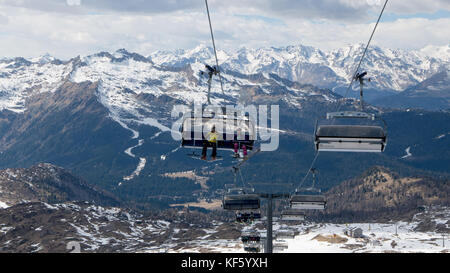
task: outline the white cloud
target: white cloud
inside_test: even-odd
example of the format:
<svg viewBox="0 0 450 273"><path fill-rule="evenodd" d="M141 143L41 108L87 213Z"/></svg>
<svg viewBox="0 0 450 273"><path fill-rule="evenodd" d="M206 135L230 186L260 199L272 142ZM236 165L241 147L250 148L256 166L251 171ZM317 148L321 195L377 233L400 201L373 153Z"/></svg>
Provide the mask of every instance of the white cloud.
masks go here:
<svg viewBox="0 0 450 273"><path fill-rule="evenodd" d="M426 0L428 1L420 0L394 1L390 0L388 4L387 9L391 12L399 14L407 14L428 13L432 13L441 10L445 10L450 11L450 1L446 0Z"/></svg>
<svg viewBox="0 0 450 273"><path fill-rule="evenodd" d="M394 22L388 22L380 25L379 33L377 35L377 44L387 47L410 49L417 49L422 48L428 45L449 45L450 29L450 18L445 18L433 20L422 18L412 18L410 19L400 19Z"/></svg>
<svg viewBox="0 0 450 273"><path fill-rule="evenodd" d="M81 0L66 0L67 4L70 6L80 6L81 4Z"/></svg>
<svg viewBox="0 0 450 273"><path fill-rule="evenodd" d="M109 51L124 48L147 55L156 50L184 48L192 48L201 43L210 44L209 28L203 1L156 1L153 7L147 4L142 12L138 12L136 4L124 12L117 11L126 1L112 1L113 5L102 10L107 1L92 1L84 0L77 6L78 0L42 0L38 6L35 1L25 0L20 1L0 0L0 33L2 40L0 44L0 56L15 56L34 57L48 52L57 57L66 59L79 55L85 55L104 50ZM218 49L231 50L244 46L251 47L280 46L300 43L315 46L327 50L359 42L365 43L369 37L373 24L384 1L371 0L363 1L346 0L334 1L321 1L314 7L315 1L305 1L310 4L304 8L314 15L309 19L303 12L299 12L300 16L295 15L304 1L276 1L277 5L267 0L254 1L246 0L210 1L211 14ZM380 23L372 43L380 46L396 48L419 48L429 45L447 45L450 37L450 18L433 19L409 18ZM413 0L407 9L402 7L401 1L391 1L387 7L387 11L392 12L396 10L413 13L422 8L421 1ZM366 13L367 20L347 18L341 21L338 16L365 9L371 9L377 13ZM427 10L432 12L448 7L447 3L435 0L427 2ZM332 12L331 8L336 6L340 8ZM67 1L76 5L70 7ZM328 3L330 7L320 8ZM145 9L154 9L147 13Z"/></svg>

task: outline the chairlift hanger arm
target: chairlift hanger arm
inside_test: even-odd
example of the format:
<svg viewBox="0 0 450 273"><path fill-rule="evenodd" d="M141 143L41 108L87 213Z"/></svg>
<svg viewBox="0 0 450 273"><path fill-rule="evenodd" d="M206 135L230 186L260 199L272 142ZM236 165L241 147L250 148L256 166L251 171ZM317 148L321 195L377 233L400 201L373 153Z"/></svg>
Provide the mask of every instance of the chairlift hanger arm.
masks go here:
<svg viewBox="0 0 450 273"><path fill-rule="evenodd" d="M357 75L363 60L365 56L372 39L385 9L388 2L388 0L386 0L380 13L376 23L371 34L367 44L361 57L355 70L354 76L352 77L349 85L343 98L346 98L348 94L355 79L356 74ZM341 105L342 100L337 107L338 110L337 111L339 112Z"/></svg>
<svg viewBox="0 0 450 273"><path fill-rule="evenodd" d="M261 149L259 146L254 152L247 156L247 158L243 160L234 166L232 167L235 172L236 172L240 169L243 164L255 155L261 151Z"/></svg>

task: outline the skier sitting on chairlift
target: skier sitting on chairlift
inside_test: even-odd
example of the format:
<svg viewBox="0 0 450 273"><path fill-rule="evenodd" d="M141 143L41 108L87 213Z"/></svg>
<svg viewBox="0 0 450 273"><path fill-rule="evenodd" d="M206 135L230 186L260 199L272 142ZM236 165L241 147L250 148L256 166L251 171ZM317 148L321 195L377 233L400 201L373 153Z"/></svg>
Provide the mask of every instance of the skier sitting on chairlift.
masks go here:
<svg viewBox="0 0 450 273"><path fill-rule="evenodd" d="M202 160L206 160L207 149L208 147L212 147L212 156L211 154L212 160L216 160L217 152L217 138L218 136L215 129L215 125L213 125L211 129L211 132L208 133L205 140L203 141Z"/></svg>
<svg viewBox="0 0 450 273"><path fill-rule="evenodd" d="M237 139L238 141L234 142L234 157L236 158L240 158L239 149L240 151L239 142L239 140L244 140L245 138L245 134L242 130L241 128L237 128ZM243 154L243 158L246 158L247 156L247 149L246 145L242 145Z"/></svg>

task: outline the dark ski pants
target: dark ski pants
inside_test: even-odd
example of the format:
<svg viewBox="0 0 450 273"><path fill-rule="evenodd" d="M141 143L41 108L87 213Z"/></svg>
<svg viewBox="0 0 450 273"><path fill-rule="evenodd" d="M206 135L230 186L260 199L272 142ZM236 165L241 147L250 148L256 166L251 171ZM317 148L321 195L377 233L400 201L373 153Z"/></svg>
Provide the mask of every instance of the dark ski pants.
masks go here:
<svg viewBox="0 0 450 273"><path fill-rule="evenodd" d="M212 147L212 157L216 157L217 153L217 147L216 143L213 143L205 140L203 143L203 147L202 154L203 157L206 157L207 149L208 147Z"/></svg>

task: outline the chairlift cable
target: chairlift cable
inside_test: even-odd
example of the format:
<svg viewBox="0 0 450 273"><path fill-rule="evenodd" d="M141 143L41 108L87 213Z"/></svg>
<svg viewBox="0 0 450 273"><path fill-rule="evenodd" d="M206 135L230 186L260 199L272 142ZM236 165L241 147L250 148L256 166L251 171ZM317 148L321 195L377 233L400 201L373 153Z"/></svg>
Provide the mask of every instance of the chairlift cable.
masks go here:
<svg viewBox="0 0 450 273"><path fill-rule="evenodd" d="M210 17L209 9L207 0L205 0L209 24L211 36L215 58L216 62L217 72L219 76L221 87L222 93L224 94L222 77L221 76L218 59L217 54L214 37L211 20Z"/></svg>
<svg viewBox="0 0 450 273"><path fill-rule="evenodd" d="M303 178L299 185L295 190L296 191L301 188L306 180L306 179L313 168L316 161L319 155L319 151L317 151L315 156L306 174Z"/></svg>
<svg viewBox="0 0 450 273"><path fill-rule="evenodd" d="M241 171L240 168L238 171L241 179L243 183L244 187L245 185L246 184ZM249 182L248 185L252 186Z"/></svg>
<svg viewBox="0 0 450 273"><path fill-rule="evenodd" d="M314 168L311 169L311 170L313 177L312 189L316 188L315 187L316 179L316 171L318 171Z"/></svg>

